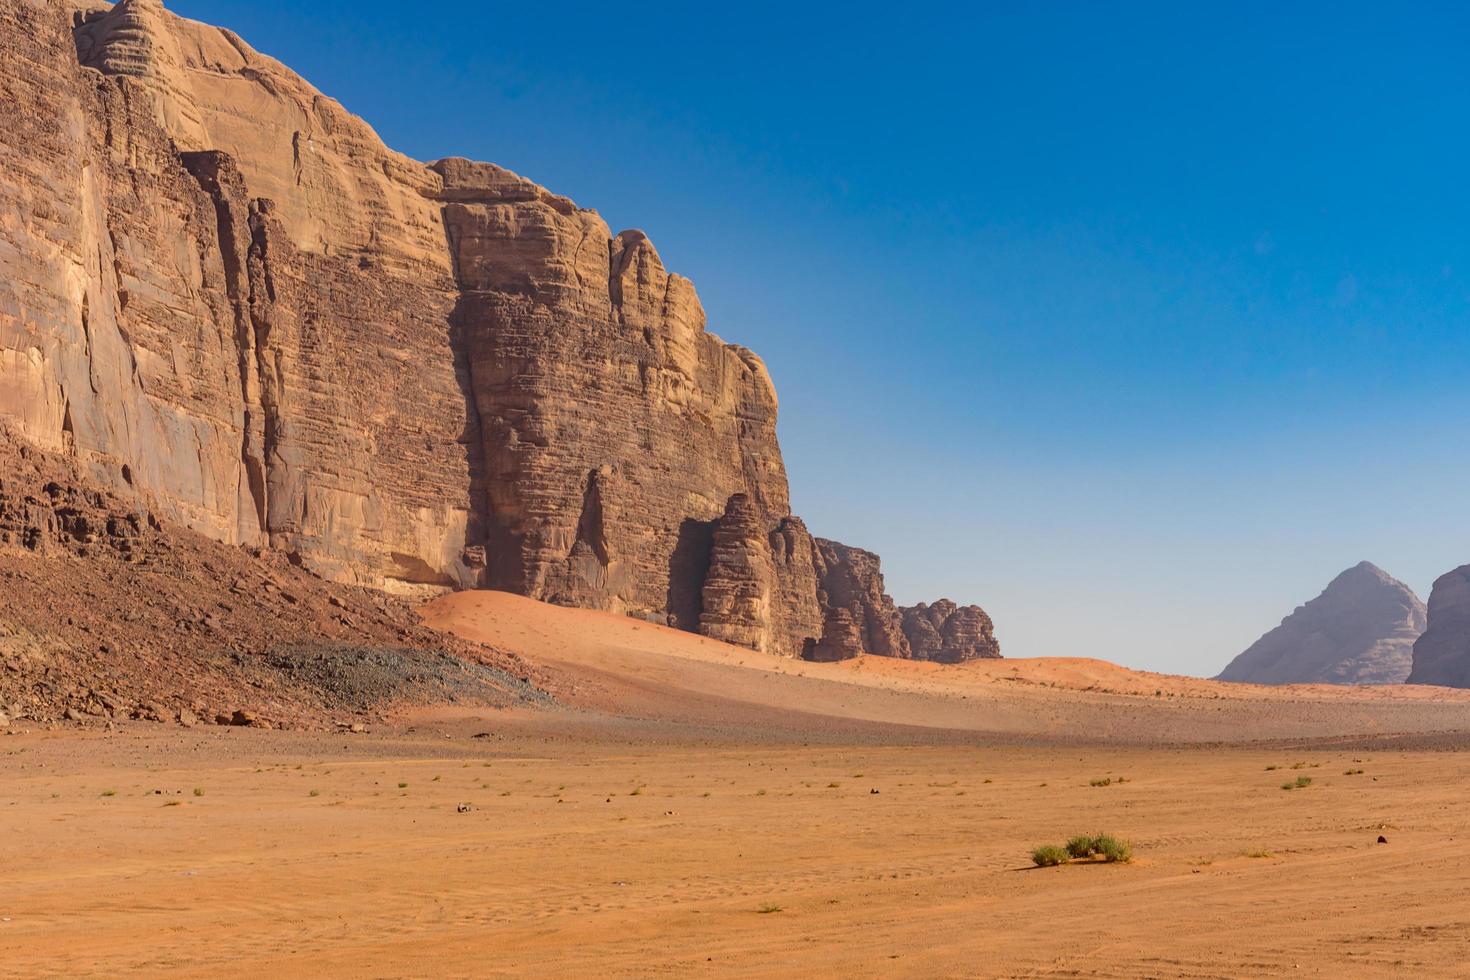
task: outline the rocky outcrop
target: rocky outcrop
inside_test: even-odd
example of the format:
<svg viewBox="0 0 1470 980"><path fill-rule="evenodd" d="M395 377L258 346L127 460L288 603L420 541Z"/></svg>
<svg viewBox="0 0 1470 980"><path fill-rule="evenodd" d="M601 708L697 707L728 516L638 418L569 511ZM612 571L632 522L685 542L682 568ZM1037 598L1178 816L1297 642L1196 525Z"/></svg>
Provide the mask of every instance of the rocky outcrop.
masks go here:
<svg viewBox="0 0 1470 980"><path fill-rule="evenodd" d="M902 626L913 659L946 663L959 663L975 659L997 658L1001 655L991 619L979 606L959 606L947 599L940 599L932 605L921 603L915 606L901 608Z"/></svg>
<svg viewBox="0 0 1470 980"><path fill-rule="evenodd" d="M1367 561L1337 575L1320 595L1300 607L1229 664L1219 676L1220 680L1267 684L1308 683L1357 684L1401 684L1409 674L1416 640L1425 629L1426 608L1410 588Z"/></svg>
<svg viewBox="0 0 1470 980"><path fill-rule="evenodd" d="M849 608L839 606L828 608L825 615L820 639L806 641L803 654L806 659L816 662L836 662L856 658L866 652L859 618Z"/></svg>
<svg viewBox="0 0 1470 980"><path fill-rule="evenodd" d="M1405 682L1463 688L1470 688L1470 565L1465 565L1441 576L1433 584L1427 608L1427 628L1414 644L1412 652L1412 668Z"/></svg>
<svg viewBox="0 0 1470 980"><path fill-rule="evenodd" d="M786 473L776 437L777 394L759 357L710 333L694 285L670 271L642 231L613 232L595 213L498 166L454 158L423 165L385 147L366 123L230 32L172 16L158 0L66 3L61 0L0 0L0 266L0 416L33 445L71 457L94 485L217 541L285 552L325 578L409 594L489 586L549 601L629 613L792 657L832 635L841 650L907 657L910 646L873 554L813 537L790 510ZM832 624L845 609L858 639Z"/></svg>
<svg viewBox="0 0 1470 980"><path fill-rule="evenodd" d="M876 655L904 658L911 655L901 627L901 617L891 597L886 594L878 556L870 552L818 537L815 541L819 603L824 608L845 608L850 611L860 633L862 650Z"/></svg>

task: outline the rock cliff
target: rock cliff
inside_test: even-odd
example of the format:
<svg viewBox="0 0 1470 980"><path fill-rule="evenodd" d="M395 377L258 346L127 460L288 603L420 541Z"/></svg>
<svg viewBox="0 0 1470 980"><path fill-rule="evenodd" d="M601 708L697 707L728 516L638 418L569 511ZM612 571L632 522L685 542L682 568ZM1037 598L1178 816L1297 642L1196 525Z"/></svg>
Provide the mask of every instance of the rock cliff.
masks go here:
<svg viewBox="0 0 1470 980"><path fill-rule="evenodd" d="M1434 582L1427 607L1427 628L1414 644L1412 654L1412 668L1406 683L1470 688L1470 564L1445 574Z"/></svg>
<svg viewBox="0 0 1470 980"><path fill-rule="evenodd" d="M367 124L229 31L177 18L155 0L73 4L57 0L0 0L0 315L0 416L33 445L74 458L91 482L215 540L286 552L325 578L413 595L451 588L494 587L549 601L629 613L788 656L814 648L843 609L842 651L910 656L903 616L884 593L876 555L813 537L793 514L776 434L777 394L759 357L710 333L693 284L668 270L646 234L611 230L596 213L496 165L452 158L425 165L388 149ZM923 656L955 660L996 653L988 619L965 612L936 646L926 638Z"/></svg>
<svg viewBox="0 0 1470 980"><path fill-rule="evenodd" d="M1353 684L1401 684L1409 674L1416 639L1424 632L1426 621L1425 605L1408 587L1370 563L1364 562L1339 574L1318 597L1301 606L1229 664L1217 679L1261 684L1314 683Z"/></svg>

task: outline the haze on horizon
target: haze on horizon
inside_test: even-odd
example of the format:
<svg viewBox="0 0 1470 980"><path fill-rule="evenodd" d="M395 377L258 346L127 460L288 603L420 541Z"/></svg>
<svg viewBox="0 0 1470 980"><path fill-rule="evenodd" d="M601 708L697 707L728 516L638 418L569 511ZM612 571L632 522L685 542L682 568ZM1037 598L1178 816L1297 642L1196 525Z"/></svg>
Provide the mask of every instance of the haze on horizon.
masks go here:
<svg viewBox="0 0 1470 980"><path fill-rule="evenodd" d="M794 507L817 534L857 542L882 554L889 589L902 604L944 594L990 611L1006 656L1091 655L1145 668L1209 676L1345 568L1367 558L1427 597L1433 578L1470 559L1470 525L1458 492L1469 481L1470 249L1463 168L1470 69L1458 48L1470 14L1455 5L1419 5L1413 14L1364 4L1245 5L1215 12L1164 4L940 5L895 17L890 6L848 4L842 17L789 5L624 10L601 4L340 3L262 5L234 0L170 0L175 12L231 28L370 121L392 147L424 160L455 154L498 162L650 236L670 268L694 279L716 334L759 351L777 382Z"/></svg>

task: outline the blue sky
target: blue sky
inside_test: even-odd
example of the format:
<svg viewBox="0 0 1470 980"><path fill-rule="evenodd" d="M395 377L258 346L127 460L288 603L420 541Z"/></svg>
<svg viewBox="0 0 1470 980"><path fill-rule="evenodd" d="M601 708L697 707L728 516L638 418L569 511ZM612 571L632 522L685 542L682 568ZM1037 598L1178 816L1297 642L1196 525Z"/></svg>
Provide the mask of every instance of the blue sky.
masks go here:
<svg viewBox="0 0 1470 980"><path fill-rule="evenodd" d="M1008 656L1090 655L1150 669L1209 675L1346 567L1368 558L1426 595L1434 577L1470 559L1470 426L1469 62L1462 52L1470 15L1461 5L1038 3L937 5L913 12L893 4L526 4L317 0L313 5L171 0L178 13L231 27L369 120L393 147L424 160L455 154L496 161L602 212L612 226L647 230L669 267L694 279L716 334L759 351L777 381L794 506L816 533L877 550L900 603L946 596L987 607Z"/></svg>

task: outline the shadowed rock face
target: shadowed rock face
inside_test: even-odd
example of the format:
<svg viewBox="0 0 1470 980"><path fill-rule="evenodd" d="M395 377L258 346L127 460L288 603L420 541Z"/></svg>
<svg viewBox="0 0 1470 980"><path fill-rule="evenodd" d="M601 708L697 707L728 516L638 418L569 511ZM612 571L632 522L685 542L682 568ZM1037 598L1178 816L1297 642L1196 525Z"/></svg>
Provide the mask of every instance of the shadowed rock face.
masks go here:
<svg viewBox="0 0 1470 980"><path fill-rule="evenodd" d="M876 555L812 537L790 510L786 473L776 437L777 394L759 357L710 333L693 284L668 270L642 231L613 232L595 213L496 165L452 158L425 165L386 148L366 123L230 32L174 17L156 0L68 3L63 0L0 0L0 120L10 137L0 143L0 417L32 444L73 457L96 483L219 541L290 551L321 576L411 594L474 587L500 588L552 602L624 612L793 657L821 639L832 608L846 609L860 638L842 649L908 657L901 615L884 592Z"/></svg>
<svg viewBox="0 0 1470 980"><path fill-rule="evenodd" d="M1238 657L1218 676L1220 680L1269 684L1306 683L1363 684L1401 684L1409 675L1416 640L1425 629L1426 607L1408 587L1370 563L1364 562L1338 575L1318 597L1300 607Z"/></svg>
<svg viewBox="0 0 1470 980"><path fill-rule="evenodd" d="M1445 574L1434 582L1428 604L1427 629L1413 646L1413 668L1406 682L1465 688L1470 686L1470 564Z"/></svg>

